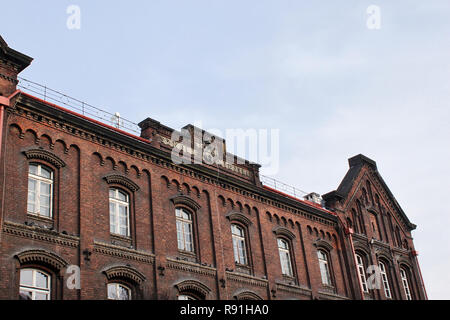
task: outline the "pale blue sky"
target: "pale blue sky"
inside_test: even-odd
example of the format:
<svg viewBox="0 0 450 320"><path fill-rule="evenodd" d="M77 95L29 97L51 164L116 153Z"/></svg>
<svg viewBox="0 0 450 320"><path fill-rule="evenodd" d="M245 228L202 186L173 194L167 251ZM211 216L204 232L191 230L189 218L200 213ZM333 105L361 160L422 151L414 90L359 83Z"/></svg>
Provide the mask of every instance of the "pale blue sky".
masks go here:
<svg viewBox="0 0 450 320"><path fill-rule="evenodd" d="M17 1L2 4L1 34L10 46L36 59L22 76L113 112L119 111L125 118L138 122L150 116L175 129L200 120L205 128L279 128L281 137L281 168L277 178L304 190L324 193L336 189L348 169L347 158L362 153L376 160L381 173L412 222L419 226L413 235L430 299L450 299L450 243L447 230L450 220L447 202L449 189L450 87L450 2L446 0L415 1L357 0L335 1L213 1L109 1ZM68 30L66 9L71 3L81 7L81 30ZM381 7L381 30L368 30L366 10L372 3Z"/></svg>

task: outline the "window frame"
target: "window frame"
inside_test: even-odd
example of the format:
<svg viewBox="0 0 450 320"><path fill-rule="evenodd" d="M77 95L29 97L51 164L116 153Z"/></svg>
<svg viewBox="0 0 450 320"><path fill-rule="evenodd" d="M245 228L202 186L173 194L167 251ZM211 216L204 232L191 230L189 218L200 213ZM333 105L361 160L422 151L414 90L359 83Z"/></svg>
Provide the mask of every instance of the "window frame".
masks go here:
<svg viewBox="0 0 450 320"><path fill-rule="evenodd" d="M196 255L197 251L196 235L195 220L195 215L193 211L183 206L176 206L175 209L175 221L177 245L177 250L182 253L190 255ZM192 246L191 250L186 250L186 242L185 225L188 225L190 228L190 241ZM180 217L176 214L180 211L189 215L191 219L184 219L182 215ZM179 235L180 231L181 231L182 237L183 248L180 248L180 240ZM181 229L179 231L179 225L182 225Z"/></svg>
<svg viewBox="0 0 450 320"><path fill-rule="evenodd" d="M321 248L320 247L317 251L318 260L319 264L319 269L321 276L322 281L322 285L332 287L334 287L334 281L332 273L332 267L331 263L330 252L327 251ZM325 265L326 269L328 283L325 283L324 281L322 269L322 265ZM322 259L320 255L321 253L327 259Z"/></svg>
<svg viewBox="0 0 450 320"><path fill-rule="evenodd" d="M357 270L360 285L363 292L364 293L369 293L367 279L365 259L363 257L360 253L355 253L355 259Z"/></svg>
<svg viewBox="0 0 450 320"><path fill-rule="evenodd" d="M379 261L379 266L382 284L383 284L384 294L387 299L393 299L392 291L390 282L390 278L388 273L387 264L383 261Z"/></svg>
<svg viewBox="0 0 450 320"><path fill-rule="evenodd" d="M22 291L30 292L33 295L31 300L35 301L37 300L32 298L34 298L36 293L46 294L47 298L48 299L40 301L52 301L53 287L52 274L48 272L38 268L31 266L27 266L29 267L24 267L19 270L19 298L20 300L20 295ZM47 288L37 287L36 280L36 273L41 273L47 277ZM26 271L32 271L32 286L22 284L22 272Z"/></svg>
<svg viewBox="0 0 450 320"><path fill-rule="evenodd" d="M27 184L27 200L26 209L27 215L44 219L53 220L55 216L55 204L54 206L55 196L56 170L47 164L45 163L35 161L31 161L28 163ZM40 203L41 193L41 183L46 183L50 185L49 204L49 215L41 214L41 207ZM29 200L30 190L30 179L34 180L36 184L34 205L35 207L35 212L29 211L28 207L30 204ZM45 178L40 175L42 168L50 173L50 178ZM37 174L31 173L31 166L37 167ZM36 212L36 208L39 210Z"/></svg>
<svg viewBox="0 0 450 320"><path fill-rule="evenodd" d="M279 256L282 275L291 278L295 278L295 273L294 262L292 252L292 245L291 241L283 237L277 237L277 245ZM283 264L282 253L287 254L288 260L288 266L287 266L283 266ZM281 248L280 245L280 241L286 243L287 247L287 249L285 248ZM285 273L285 271L286 267L288 267L290 273Z"/></svg>
<svg viewBox="0 0 450 320"><path fill-rule="evenodd" d="M133 292L132 287L127 284L122 283L124 282L116 281L112 281L107 283L107 300L114 301L128 301L133 300ZM121 288L125 289L128 293L128 298L130 298L125 300L121 299L114 299L109 297L109 292L110 286L115 286L116 296L119 296L119 288Z"/></svg>
<svg viewBox="0 0 450 320"><path fill-rule="evenodd" d="M400 268L400 276L403 288L403 291L405 295L406 299L410 301L413 300L413 295L411 290L410 275L407 269L403 266L401 267Z"/></svg>
<svg viewBox="0 0 450 320"><path fill-rule="evenodd" d="M247 228L246 228L240 224L233 222L230 227L231 229L231 233L233 248L234 261L237 266L250 267L251 267L249 251L248 238L248 232ZM235 243L235 239L237 239L237 241L241 241L243 242L243 246L244 262L240 261L240 252L238 252L238 257L236 257L236 250L239 250L239 246L237 249ZM237 229L241 230L242 234L243 235L238 235L233 232L233 227L237 228Z"/></svg>
<svg viewBox="0 0 450 320"><path fill-rule="evenodd" d="M127 238L131 238L131 211L132 206L131 195L128 191L113 185L108 187L108 198L109 220L109 231L111 235L121 237ZM120 222L120 206L126 205L127 217L127 230L126 235L120 234L122 226ZM110 192L114 190L116 197L120 193L126 196L126 201L121 200L117 198L111 198ZM111 229L112 225L111 226L112 220L112 214L115 218L115 228L114 233ZM115 204L115 211L113 214L111 211L111 203Z"/></svg>

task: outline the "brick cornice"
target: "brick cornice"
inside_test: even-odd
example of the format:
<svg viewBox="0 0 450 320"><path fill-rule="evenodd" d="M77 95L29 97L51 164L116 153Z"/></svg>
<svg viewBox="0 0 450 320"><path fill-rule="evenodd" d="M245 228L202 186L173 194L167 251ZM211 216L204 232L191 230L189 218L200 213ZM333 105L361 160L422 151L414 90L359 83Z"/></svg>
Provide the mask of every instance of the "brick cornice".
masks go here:
<svg viewBox="0 0 450 320"><path fill-rule="evenodd" d="M18 237L31 239L33 240L51 243L69 247L73 247L75 248L79 246L79 238L74 236L66 235L57 232L44 229L36 227L27 226L11 222L5 221L3 228L3 233Z"/></svg>
<svg viewBox="0 0 450 320"><path fill-rule="evenodd" d="M149 253L130 249L101 242L97 241L94 241L94 252L99 253L105 255L141 262L149 264L154 264L155 258L154 254Z"/></svg>

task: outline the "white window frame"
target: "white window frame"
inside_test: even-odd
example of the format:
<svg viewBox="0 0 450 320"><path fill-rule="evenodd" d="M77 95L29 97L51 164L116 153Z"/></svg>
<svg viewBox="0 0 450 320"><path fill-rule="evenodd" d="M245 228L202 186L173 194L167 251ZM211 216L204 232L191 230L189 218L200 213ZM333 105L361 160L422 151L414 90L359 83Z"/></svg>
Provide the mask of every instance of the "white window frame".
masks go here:
<svg viewBox="0 0 450 320"><path fill-rule="evenodd" d="M178 300L183 301L192 301L199 300L190 295L185 294L181 294L178 296Z"/></svg>
<svg viewBox="0 0 450 320"><path fill-rule="evenodd" d="M113 199L109 193L109 200L110 222L110 232L115 235L126 237L130 237L130 197L128 193L120 189L116 188L110 188L108 192L114 191L115 195ZM127 230L125 235L121 233L122 226L120 220L120 206L124 206L126 208ZM126 196L126 201L119 200L118 194L120 193ZM112 224L111 219L112 215L114 218L115 224ZM111 204L113 202L115 210L111 210Z"/></svg>
<svg viewBox="0 0 450 320"><path fill-rule="evenodd" d="M319 267L322 279L322 284L329 286L333 286L332 280L331 278L331 274L329 262L329 255L326 251L322 250L317 250L318 253ZM325 259L322 257L323 255Z"/></svg>
<svg viewBox="0 0 450 320"><path fill-rule="evenodd" d="M36 300L35 297L36 297L36 293L43 294L47 296L47 301L51 300L51 275L46 272L42 271L42 270L30 268L25 268L27 269L21 269L20 272L21 273L20 278L19 292L26 292L31 293L32 297L32 300ZM47 277L47 288L41 288L37 287L36 282L36 277L37 273L41 273ZM32 273L32 284L31 286L23 284L22 283L22 272L24 272L25 271L31 271Z"/></svg>
<svg viewBox="0 0 450 320"><path fill-rule="evenodd" d="M53 218L53 196L54 178L54 174L53 170L46 166L38 163L30 163L28 173L28 182L27 205L27 214L31 215L49 218ZM41 197L41 183L45 183L50 185L49 204L49 215L42 214L41 211L40 199ZM34 180L36 184L36 189L32 191L35 193L35 200L34 202L35 212L28 211L29 199L28 199L30 191L30 185L29 181L30 179ZM50 179L41 176L42 168L50 173ZM37 174L31 174L30 170L32 166L37 168Z"/></svg>
<svg viewBox="0 0 450 320"><path fill-rule="evenodd" d="M284 275L290 277L294 277L290 247L290 243L286 240L281 238L277 238L277 242L278 246L280 261L283 276ZM286 247L284 247L280 244L284 243Z"/></svg>
<svg viewBox="0 0 450 320"><path fill-rule="evenodd" d="M235 258L235 263L241 265L248 266L249 262L247 255L247 247L245 235L245 229L241 226L237 224L232 224L231 227L234 256ZM234 233L236 228L239 232L239 234Z"/></svg>
<svg viewBox="0 0 450 320"><path fill-rule="evenodd" d="M408 275L407 271L404 268L400 268L400 273L405 295L407 300L412 300L412 296L410 288L408 279Z"/></svg>
<svg viewBox="0 0 450 320"><path fill-rule="evenodd" d="M363 258L358 254L354 255L356 256L357 269L361 285L362 289L364 293L369 293L367 282L365 267Z"/></svg>
<svg viewBox="0 0 450 320"><path fill-rule="evenodd" d="M194 219L193 213L183 208L176 208L176 222L177 238L177 242L178 250L191 253L195 253L194 234L194 223L193 219ZM189 219L184 219L183 214L189 215ZM189 233L186 233L185 230L186 226L188 227ZM188 248L189 241L192 247Z"/></svg>
<svg viewBox="0 0 450 320"><path fill-rule="evenodd" d="M386 298L391 299L392 299L392 295L389 282L389 278L387 273L386 266L383 262L380 261L379 264L381 279L383 283L384 291Z"/></svg>
<svg viewBox="0 0 450 320"><path fill-rule="evenodd" d="M116 295L116 297L120 297L119 292L120 294L120 288L124 289L127 291L129 300L132 300L132 292L130 288L122 283L112 282L113 283L108 283L107 288L108 300L123 300L121 299L114 299L109 296L110 287L114 286Z"/></svg>

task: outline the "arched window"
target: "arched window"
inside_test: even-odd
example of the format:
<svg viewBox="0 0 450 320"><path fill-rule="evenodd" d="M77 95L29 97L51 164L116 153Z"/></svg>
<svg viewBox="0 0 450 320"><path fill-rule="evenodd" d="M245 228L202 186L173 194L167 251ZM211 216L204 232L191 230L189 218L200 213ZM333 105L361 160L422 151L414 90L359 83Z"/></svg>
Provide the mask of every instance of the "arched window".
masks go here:
<svg viewBox="0 0 450 320"><path fill-rule="evenodd" d="M366 269L364 261L361 255L357 254L356 253L356 258L358 275L360 279L361 286L364 293L368 293L369 292L367 282L366 273Z"/></svg>
<svg viewBox="0 0 450 320"><path fill-rule="evenodd" d="M35 164L31 163L29 166L28 185L28 193L27 210L28 214L52 218L53 187L53 181L54 177L52 170L40 164Z"/></svg>
<svg viewBox="0 0 450 320"><path fill-rule="evenodd" d="M401 248L402 246L402 239L400 231L400 229L397 225L395 229L395 234L397 242L397 247Z"/></svg>
<svg viewBox="0 0 450 320"><path fill-rule="evenodd" d="M281 265L282 270L282 274L287 276L292 277L294 276L293 272L291 255L289 243L285 239L279 238L278 239L278 246Z"/></svg>
<svg viewBox="0 0 450 320"><path fill-rule="evenodd" d="M407 270L404 269L406 268L401 268L400 271L401 279L403 286L405 295L407 300L412 300L412 295L410 290L409 279Z"/></svg>
<svg viewBox="0 0 450 320"><path fill-rule="evenodd" d="M386 265L382 262L380 260L379 265L381 278L383 285L385 296L390 299L392 298L392 295L389 282L389 278L387 272Z"/></svg>
<svg viewBox="0 0 450 320"><path fill-rule="evenodd" d="M236 224L232 224L231 226L233 246L235 261L236 264L243 265L245 266L248 265L247 250L245 233L244 228Z"/></svg>
<svg viewBox="0 0 450 320"><path fill-rule="evenodd" d="M130 219L129 215L130 209L130 203L128 194L116 188L111 188L109 191L110 222L110 233L126 237L130 237Z"/></svg>
<svg viewBox="0 0 450 320"><path fill-rule="evenodd" d="M20 272L20 300L51 300L51 276L43 271L36 269L22 269Z"/></svg>
<svg viewBox="0 0 450 320"><path fill-rule="evenodd" d="M131 289L128 287L120 283L109 283L107 289L108 287L108 300L132 300Z"/></svg>
<svg viewBox="0 0 450 320"><path fill-rule="evenodd" d="M182 294L178 296L178 300L198 300L198 299L192 296L193 295Z"/></svg>
<svg viewBox="0 0 450 320"><path fill-rule="evenodd" d="M331 277L329 261L327 252L323 250L318 250L318 257L321 275L322 279L322 282L324 285L333 286Z"/></svg>
<svg viewBox="0 0 450 320"><path fill-rule="evenodd" d="M355 234L356 233L360 233L359 222L357 213L355 209L353 209L351 210L354 223L353 226Z"/></svg>
<svg viewBox="0 0 450 320"><path fill-rule="evenodd" d="M176 208L176 222L177 232L178 250L193 253L194 251L194 247L193 224L193 216L190 212L185 209L181 208Z"/></svg>

